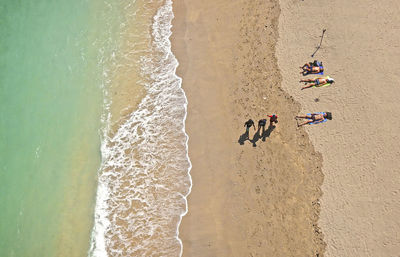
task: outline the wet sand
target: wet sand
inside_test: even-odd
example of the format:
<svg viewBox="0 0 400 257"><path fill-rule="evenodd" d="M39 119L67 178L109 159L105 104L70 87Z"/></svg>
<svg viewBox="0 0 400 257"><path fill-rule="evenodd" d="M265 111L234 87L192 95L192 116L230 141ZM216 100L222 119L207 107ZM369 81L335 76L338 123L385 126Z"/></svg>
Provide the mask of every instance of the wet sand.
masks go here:
<svg viewBox="0 0 400 257"><path fill-rule="evenodd" d="M281 0L281 13L279 27L280 38L277 46L278 61L283 77L282 87L303 105L301 112L328 111L333 112L333 120L326 123L307 127L308 132L317 151L323 154L323 170L324 176L321 218L319 223L322 229L327 245L326 256L336 257L359 256L383 256L392 257L399 256L400 250L400 143L399 139L400 123L396 113L400 106L398 99L400 95L399 81L400 55L400 18L398 14L400 2L392 0L376 1L367 0L345 1L321 1L313 0L301 1ZM336 79L336 83L330 87L309 89L301 91L299 82L299 66L315 59L323 61L327 74ZM323 27L326 31L321 48L312 59L311 57L320 40Z"/></svg>
<svg viewBox="0 0 400 257"><path fill-rule="evenodd" d="M281 77L275 54L275 48L278 37L278 21L280 9L277 1L230 1L226 0L202 1L187 0L174 2L174 16L172 41L173 51L179 61L178 74L183 80L183 87L188 97L188 114L186 122L186 130L189 136L189 154L193 166L191 172L193 183L192 191L188 198L189 213L184 216L179 231L183 244L183 256L283 256L323 256L325 245L321 231L317 225L320 208L319 201L323 180L321 155L316 153L304 129L297 129L293 118L300 110L300 105L281 88ZM259 137L254 129L250 129L250 138L255 144L248 140L240 144L244 131L243 123L251 117L255 122L271 113L278 113L279 123Z"/></svg>

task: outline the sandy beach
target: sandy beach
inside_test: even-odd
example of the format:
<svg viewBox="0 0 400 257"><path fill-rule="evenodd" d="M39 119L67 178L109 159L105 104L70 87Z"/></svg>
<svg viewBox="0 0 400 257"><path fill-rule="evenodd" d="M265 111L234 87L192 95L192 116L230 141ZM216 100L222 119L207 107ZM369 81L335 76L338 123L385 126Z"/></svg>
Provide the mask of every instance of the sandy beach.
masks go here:
<svg viewBox="0 0 400 257"><path fill-rule="evenodd" d="M178 74L183 80L183 86L188 99L188 114L186 122L186 130L189 136L189 154L193 166L191 172L193 183L192 191L188 198L189 213L183 218L179 231L183 244L183 256L317 256L322 256L325 246L322 234L317 224L323 176L321 170L321 156L316 153L304 129L297 129L292 116L300 111L300 105L281 88L281 78L274 51L278 35L279 6L277 1L191 1L174 1L175 16L172 41L173 51L179 61ZM238 141L245 131L243 123L250 118L256 121L273 113L279 114L279 123L264 134L265 142L251 128L250 137L256 145L246 140L242 146Z"/></svg>
<svg viewBox="0 0 400 257"><path fill-rule="evenodd" d="M400 145L399 141L400 123L394 115L400 104L396 100L400 93L398 86L399 76L396 71L400 66L399 30L400 18L394 14L400 7L398 2L387 0L378 3L371 1L336 1L332 2L283 0L279 1L186 1L174 2L175 16L172 41L174 52L179 60L178 75L182 77L189 104L186 128L189 135L189 153L192 163L193 188L188 198L189 213L183 218L179 233L183 243L183 256L399 256L400 248L400 203L399 199L400 187ZM329 87L300 90L300 66L315 59L323 61L325 74L335 78L336 83ZM239 144L244 122L251 117L255 122L271 113L278 113L279 123L268 131L263 142L251 128L250 141ZM316 111L331 111L334 119L322 124L297 129L295 115ZM311 57L320 41L323 28L326 29L321 48Z"/></svg>
<svg viewBox="0 0 400 257"><path fill-rule="evenodd" d="M400 9L400 2L388 0L378 2L374 1L298 1L280 0L282 10L279 23L278 62L283 76L282 87L303 105L301 112L328 111L333 112L333 120L327 123L307 127L307 131L317 151L323 154L323 172L325 177L322 187L323 192L320 223L327 245L326 256L400 256L400 199L400 144L399 139L400 123L395 114L400 106L398 99L400 92L398 85L400 61L397 57L400 55L400 19L397 13ZM297 67L315 59L323 61L327 74L337 81L330 87L316 88L300 91L299 76ZM326 29L321 49L311 58L320 40L322 29ZM310 26L310 13L312 13L312 26Z"/></svg>

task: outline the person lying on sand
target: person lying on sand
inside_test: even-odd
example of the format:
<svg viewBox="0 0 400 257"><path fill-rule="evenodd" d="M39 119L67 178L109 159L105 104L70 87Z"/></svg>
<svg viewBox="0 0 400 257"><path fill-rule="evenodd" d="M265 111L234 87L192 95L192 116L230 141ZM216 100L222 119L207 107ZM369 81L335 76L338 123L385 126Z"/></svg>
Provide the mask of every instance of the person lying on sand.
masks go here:
<svg viewBox="0 0 400 257"><path fill-rule="evenodd" d="M303 71L299 73L303 74L303 76L310 74L316 74L321 73L325 70L324 69L322 64L323 63L316 60L313 61L315 62L310 62L305 64L301 67L299 68L303 69Z"/></svg>
<svg viewBox="0 0 400 257"><path fill-rule="evenodd" d="M318 77L320 78L308 79L304 79L299 81L301 82L310 83L310 84L305 86L301 88L301 90L315 86L316 87L320 87L327 84L333 83L335 82L333 78L327 77Z"/></svg>
<svg viewBox="0 0 400 257"><path fill-rule="evenodd" d="M306 119L308 120L303 122L299 124L298 123L298 127L308 124L314 124L324 122L327 120L332 120L332 116L331 112L324 112L320 113L314 113L301 116L296 116L296 119Z"/></svg>
<svg viewBox="0 0 400 257"><path fill-rule="evenodd" d="M315 60L312 62L307 63L300 67L301 68L304 70L305 69L309 69L313 67L316 67L323 66L322 62L320 62L316 60Z"/></svg>
<svg viewBox="0 0 400 257"><path fill-rule="evenodd" d="M316 60L312 61L314 62L310 62L305 64L301 67L300 68L304 69L306 67L319 66L323 66L322 62L320 62Z"/></svg>
<svg viewBox="0 0 400 257"><path fill-rule="evenodd" d="M324 70L323 66L305 66L307 67L303 68L303 71L299 73L302 74L304 76L310 74L318 74L324 71Z"/></svg>

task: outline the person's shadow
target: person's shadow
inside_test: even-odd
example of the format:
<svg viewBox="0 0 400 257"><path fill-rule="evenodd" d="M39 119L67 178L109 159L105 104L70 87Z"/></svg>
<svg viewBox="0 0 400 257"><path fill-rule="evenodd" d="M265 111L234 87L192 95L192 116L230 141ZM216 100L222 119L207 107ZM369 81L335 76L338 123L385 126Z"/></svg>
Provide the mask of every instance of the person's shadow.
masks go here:
<svg viewBox="0 0 400 257"><path fill-rule="evenodd" d="M275 128L277 126L270 124L266 131L265 128L265 126L262 126L262 130L260 131L261 127L259 127L252 140L249 140L253 143L253 147L256 147L256 143L261 137L261 140L265 142L267 137L269 137L272 132ZM259 133L261 132L261 134Z"/></svg>
<svg viewBox="0 0 400 257"><path fill-rule="evenodd" d="M262 127L258 127L258 129L254 135L252 140L250 140L252 143L254 148L255 146L256 148L256 143L262 136L262 134L260 136L260 128ZM263 130L262 128L262 132L263 134L264 132L264 128L266 127L262 126Z"/></svg>
<svg viewBox="0 0 400 257"><path fill-rule="evenodd" d="M270 124L266 131L263 130L262 137L262 141L265 141L267 137L269 137L272 132L275 128L276 126L271 123Z"/></svg>
<svg viewBox="0 0 400 257"><path fill-rule="evenodd" d="M251 140L250 140L249 136L249 132L247 129L245 133L244 133L239 137L238 142L241 145L243 145L245 141L249 140L253 145L253 147L257 147L256 143L261 137L262 141L265 141L267 137L269 137L272 132L275 128L277 126L270 124L266 131L264 126L258 128L258 129ZM262 131L261 129L262 127Z"/></svg>
<svg viewBox="0 0 400 257"><path fill-rule="evenodd" d="M246 140L250 140L249 137L249 130L245 130L247 131L241 135L240 136L238 140L239 144L242 145L243 145Z"/></svg>

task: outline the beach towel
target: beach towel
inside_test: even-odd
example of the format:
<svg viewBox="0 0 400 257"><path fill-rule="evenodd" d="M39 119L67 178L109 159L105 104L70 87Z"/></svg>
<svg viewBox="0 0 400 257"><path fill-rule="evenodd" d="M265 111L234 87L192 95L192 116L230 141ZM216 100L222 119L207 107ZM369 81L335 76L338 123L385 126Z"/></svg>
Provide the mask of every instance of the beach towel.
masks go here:
<svg viewBox="0 0 400 257"><path fill-rule="evenodd" d="M325 119L321 121L317 121L309 123L307 124L311 125L314 124L323 123L327 121L326 117ZM325 112L315 112L315 114L325 114ZM307 115L311 115L313 113L307 113Z"/></svg>
<svg viewBox="0 0 400 257"><path fill-rule="evenodd" d="M325 73L323 71L319 73L315 73L315 74L322 75ZM319 66L320 69L323 69L323 66Z"/></svg>
<svg viewBox="0 0 400 257"><path fill-rule="evenodd" d="M308 72L304 74L303 72L303 76L312 75L322 75L325 73L323 71L319 73L316 73ZM323 66L321 65L318 66L320 67L318 68L323 69Z"/></svg>
<svg viewBox="0 0 400 257"><path fill-rule="evenodd" d="M323 71L319 73L309 73L312 74L319 75L323 75L324 72ZM323 66L321 65L318 66L320 67L318 68L323 69Z"/></svg>
<svg viewBox="0 0 400 257"><path fill-rule="evenodd" d="M312 87L324 87L329 86L333 83L328 83L326 84L325 84L321 86L316 86L316 85ZM331 77L327 76L324 78L328 79Z"/></svg>
<svg viewBox="0 0 400 257"><path fill-rule="evenodd" d="M328 83L326 84L325 84L321 86L312 86L315 87L321 87L319 88L329 86L333 83Z"/></svg>

